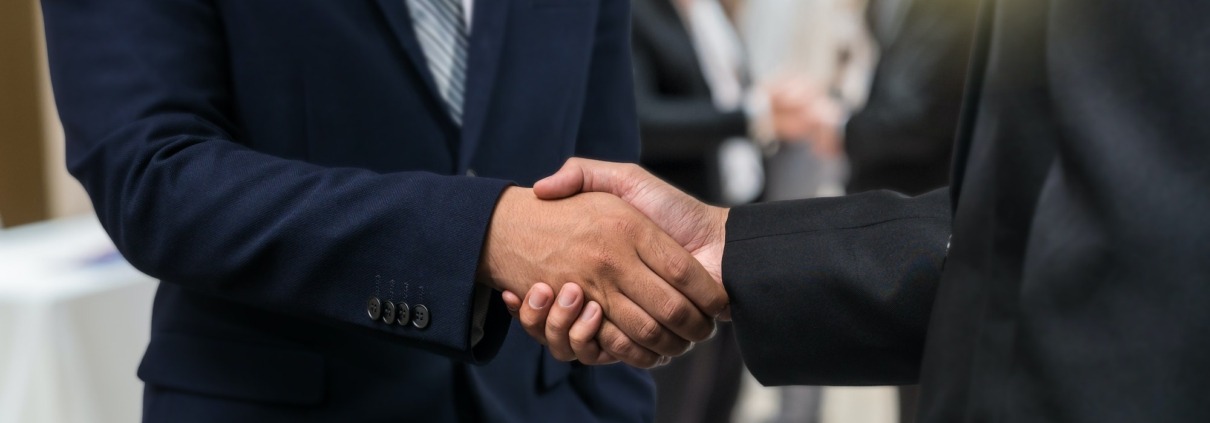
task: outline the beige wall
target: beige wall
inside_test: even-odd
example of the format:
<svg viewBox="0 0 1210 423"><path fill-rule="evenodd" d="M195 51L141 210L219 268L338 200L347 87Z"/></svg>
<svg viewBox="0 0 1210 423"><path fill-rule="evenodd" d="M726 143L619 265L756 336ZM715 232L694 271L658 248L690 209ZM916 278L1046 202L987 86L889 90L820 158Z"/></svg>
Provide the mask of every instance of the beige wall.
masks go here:
<svg viewBox="0 0 1210 423"><path fill-rule="evenodd" d="M37 13L35 17L38 48L38 59L40 94L39 103L42 113L43 137L43 148L45 163L44 175L46 179L48 212L50 217L59 217L90 213L93 209L83 188L67 171L65 165L65 151L63 129L56 110L49 77L41 15Z"/></svg>
<svg viewBox="0 0 1210 423"><path fill-rule="evenodd" d="M66 172L63 162L63 137L51 97L39 11L35 0L0 0L0 222L7 227L51 218L89 212L90 208L81 188Z"/></svg>

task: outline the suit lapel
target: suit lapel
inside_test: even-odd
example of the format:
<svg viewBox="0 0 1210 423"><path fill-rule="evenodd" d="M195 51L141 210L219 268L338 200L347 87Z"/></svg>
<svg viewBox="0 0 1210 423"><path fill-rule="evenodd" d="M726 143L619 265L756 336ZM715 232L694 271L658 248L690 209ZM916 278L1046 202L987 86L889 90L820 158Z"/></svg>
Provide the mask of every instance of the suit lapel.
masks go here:
<svg viewBox="0 0 1210 423"><path fill-rule="evenodd" d="M971 144L977 124L979 109L993 31L993 16L997 0L985 0L981 2L977 24L977 31L971 56L959 127L956 135L950 189L952 212L956 213Z"/></svg>
<svg viewBox="0 0 1210 423"><path fill-rule="evenodd" d="M376 0L384 15L384 19L389 24L402 48L421 76L430 94L434 96L438 103L444 105L444 101L437 88L435 80L427 63L427 59L417 39L411 20L409 8L405 4L405 0Z"/></svg>
<svg viewBox="0 0 1210 423"><path fill-rule="evenodd" d="M462 172L469 167L476 148L480 142L485 125L494 86L496 82L506 28L509 6L512 2L508 0L475 0L472 28L469 40L467 78L465 86L463 113L463 128L460 147L458 172Z"/></svg>

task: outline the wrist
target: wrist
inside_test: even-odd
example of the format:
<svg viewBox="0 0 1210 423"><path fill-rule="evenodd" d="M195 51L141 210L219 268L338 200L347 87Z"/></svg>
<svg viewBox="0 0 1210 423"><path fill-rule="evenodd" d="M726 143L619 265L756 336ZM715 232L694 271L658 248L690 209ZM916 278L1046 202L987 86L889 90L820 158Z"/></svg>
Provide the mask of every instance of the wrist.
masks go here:
<svg viewBox="0 0 1210 423"><path fill-rule="evenodd" d="M726 237L726 224L729 214L730 208L722 207L712 207L713 217L711 220L713 227L711 233L713 234L711 241L721 253L725 245Z"/></svg>
<svg viewBox="0 0 1210 423"><path fill-rule="evenodd" d="M722 283L722 262L726 241L726 223L729 216L730 208L708 206L706 229L706 236L700 250L702 254L696 255L710 274L717 282Z"/></svg>
<svg viewBox="0 0 1210 423"><path fill-rule="evenodd" d="M504 189L499 198L488 225L483 243L476 277L476 281L485 286L502 292L508 290L506 265L508 261L505 257L510 250L509 246L515 244L513 238L518 232L518 228L522 223L518 220L525 215L524 209L526 198L533 198L532 189L511 186Z"/></svg>

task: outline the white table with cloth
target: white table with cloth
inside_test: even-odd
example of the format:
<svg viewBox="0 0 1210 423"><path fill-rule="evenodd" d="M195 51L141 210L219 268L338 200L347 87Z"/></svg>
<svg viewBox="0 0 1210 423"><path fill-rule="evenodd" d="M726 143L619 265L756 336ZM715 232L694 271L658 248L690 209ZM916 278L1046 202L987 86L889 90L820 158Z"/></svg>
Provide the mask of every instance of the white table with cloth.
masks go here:
<svg viewBox="0 0 1210 423"><path fill-rule="evenodd" d="M141 416L142 383L136 377L137 366L149 339L151 305L158 282L134 269L120 257L94 217L88 216L51 221L0 230L0 423L85 422L137 422Z"/></svg>

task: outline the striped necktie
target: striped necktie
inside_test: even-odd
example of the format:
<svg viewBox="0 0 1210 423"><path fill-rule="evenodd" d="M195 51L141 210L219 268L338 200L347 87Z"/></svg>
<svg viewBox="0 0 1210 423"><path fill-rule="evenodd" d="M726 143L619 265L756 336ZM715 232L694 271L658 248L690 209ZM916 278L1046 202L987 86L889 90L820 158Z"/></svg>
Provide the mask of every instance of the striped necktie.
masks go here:
<svg viewBox="0 0 1210 423"><path fill-rule="evenodd" d="M414 29L438 89L449 110L450 115L456 124L461 125L466 72L467 40L467 32L462 0L405 0L410 8Z"/></svg>

